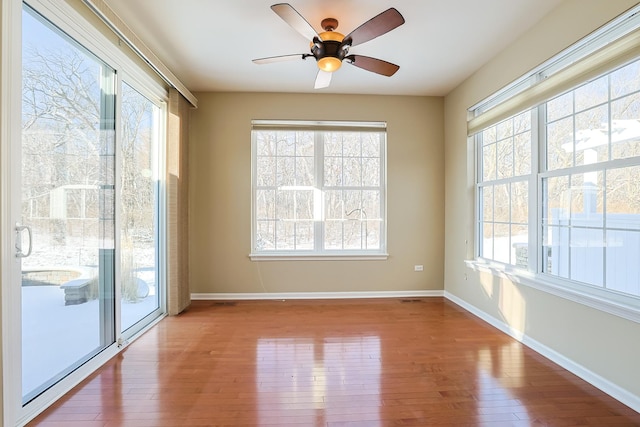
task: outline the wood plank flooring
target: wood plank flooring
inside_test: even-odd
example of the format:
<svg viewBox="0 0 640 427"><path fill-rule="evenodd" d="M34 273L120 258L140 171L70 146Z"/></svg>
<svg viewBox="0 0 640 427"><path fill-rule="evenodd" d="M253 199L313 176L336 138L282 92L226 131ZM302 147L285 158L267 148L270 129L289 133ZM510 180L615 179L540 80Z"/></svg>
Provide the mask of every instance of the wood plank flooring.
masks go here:
<svg viewBox="0 0 640 427"><path fill-rule="evenodd" d="M184 426L321 426L329 427L424 426L560 426L579 425L602 426L640 426L640 415L443 298L366 300L194 302L185 314L165 319L28 425L45 427Z"/></svg>

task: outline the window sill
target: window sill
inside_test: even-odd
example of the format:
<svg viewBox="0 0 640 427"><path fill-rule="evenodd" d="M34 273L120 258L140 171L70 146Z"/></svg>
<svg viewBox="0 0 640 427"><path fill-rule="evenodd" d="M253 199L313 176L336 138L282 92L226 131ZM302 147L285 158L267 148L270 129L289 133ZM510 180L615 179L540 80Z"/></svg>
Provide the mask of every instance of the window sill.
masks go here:
<svg viewBox="0 0 640 427"><path fill-rule="evenodd" d="M587 285L580 285L567 280L562 280L546 274L537 274L509 266L482 260L465 260L466 266L475 271L489 273L499 277L505 278L515 283L527 286L605 312L640 324L640 299L600 289Z"/></svg>
<svg viewBox="0 0 640 427"><path fill-rule="evenodd" d="M249 258L253 261L372 261L387 260L389 256L387 253L366 254L366 253L332 254L298 254L288 253L276 254L272 253L266 254L260 254L250 253Z"/></svg>

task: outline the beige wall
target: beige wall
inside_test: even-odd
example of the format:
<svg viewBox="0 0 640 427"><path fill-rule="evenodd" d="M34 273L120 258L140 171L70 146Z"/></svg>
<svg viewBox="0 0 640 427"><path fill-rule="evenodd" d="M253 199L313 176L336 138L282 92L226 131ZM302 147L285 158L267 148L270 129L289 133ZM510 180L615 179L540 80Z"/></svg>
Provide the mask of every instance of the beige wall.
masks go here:
<svg viewBox="0 0 640 427"><path fill-rule="evenodd" d="M335 95L311 94L200 93L196 93L200 107L192 112L190 142L190 265L191 291L195 293L244 293L443 290L444 207L443 99L423 97ZM390 255L387 261L287 261L252 262L249 258L251 219L251 152L250 135L252 119L290 119L386 121L388 125L387 163L388 251ZM424 264L424 272L413 272L414 264Z"/></svg>
<svg viewBox="0 0 640 427"><path fill-rule="evenodd" d="M485 273L479 274L465 267L464 260L473 258L474 236L474 186L473 147L466 138L466 116L468 108L632 6L637 1L567 0L515 43L487 64L445 98L445 189L446 195L445 290L569 359L640 398L640 370L637 365L640 352L640 325L525 286L521 286Z"/></svg>

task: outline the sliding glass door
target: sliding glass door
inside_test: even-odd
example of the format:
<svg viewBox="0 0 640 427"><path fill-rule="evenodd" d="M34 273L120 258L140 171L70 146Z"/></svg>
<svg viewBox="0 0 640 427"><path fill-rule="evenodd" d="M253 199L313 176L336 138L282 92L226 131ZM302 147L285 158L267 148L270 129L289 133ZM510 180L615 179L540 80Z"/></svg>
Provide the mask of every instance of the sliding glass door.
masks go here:
<svg viewBox="0 0 640 427"><path fill-rule="evenodd" d="M18 256L21 260L22 372L22 400L25 404L114 342L115 212L115 71L25 6L23 11L21 181L21 218L16 227Z"/></svg>
<svg viewBox="0 0 640 427"><path fill-rule="evenodd" d="M159 178L160 163L158 145L161 134L161 109L150 100L124 81L121 92L121 150L122 154L121 171L121 228L120 232L121 264L120 288L121 300L121 331L126 331L160 308L160 289L159 285L161 276L158 262L161 251L158 237L160 197Z"/></svg>
<svg viewBox="0 0 640 427"><path fill-rule="evenodd" d="M23 3L21 13L21 98L19 137L12 140L10 153L15 157L16 171L3 184L10 188L12 209L9 218L15 242L15 257L3 260L3 267L11 266L11 297L11 330L17 360L6 363L16 375L4 392L15 397L16 417L27 419L35 407L43 408L51 398L118 352L119 346L163 314L164 285L162 239L163 233L162 160L165 88L154 81L145 80L133 62L119 51L88 49L29 6Z"/></svg>

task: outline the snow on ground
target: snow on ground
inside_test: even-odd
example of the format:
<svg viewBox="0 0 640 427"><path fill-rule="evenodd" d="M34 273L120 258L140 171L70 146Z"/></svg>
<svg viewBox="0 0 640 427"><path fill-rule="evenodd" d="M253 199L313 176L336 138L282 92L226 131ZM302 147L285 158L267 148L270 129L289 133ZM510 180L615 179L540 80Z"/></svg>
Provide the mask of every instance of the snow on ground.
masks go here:
<svg viewBox="0 0 640 427"><path fill-rule="evenodd" d="M23 395L27 394L100 347L100 308L98 299L81 304L65 306L64 291L57 286L22 286L22 329ZM155 290L152 286L149 296L136 303L122 302L121 309L122 328L126 329L157 308L158 302Z"/></svg>

